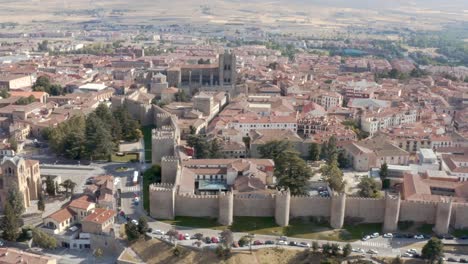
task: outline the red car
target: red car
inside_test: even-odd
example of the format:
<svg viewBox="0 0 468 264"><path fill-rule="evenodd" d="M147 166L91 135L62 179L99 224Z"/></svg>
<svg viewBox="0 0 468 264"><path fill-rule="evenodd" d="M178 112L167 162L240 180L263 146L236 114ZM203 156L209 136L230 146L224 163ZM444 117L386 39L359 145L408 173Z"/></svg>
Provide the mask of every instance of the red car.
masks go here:
<svg viewBox="0 0 468 264"><path fill-rule="evenodd" d="M263 243L261 241L257 240L255 241L254 241L253 245L263 245Z"/></svg>
<svg viewBox="0 0 468 264"><path fill-rule="evenodd" d="M212 243L219 243L219 239L215 237L212 237L211 240Z"/></svg>
<svg viewBox="0 0 468 264"><path fill-rule="evenodd" d="M182 234L178 234L178 240L185 240L185 236Z"/></svg>
<svg viewBox="0 0 468 264"><path fill-rule="evenodd" d="M233 249L234 248L238 248L239 246L238 242L234 241L232 244Z"/></svg>

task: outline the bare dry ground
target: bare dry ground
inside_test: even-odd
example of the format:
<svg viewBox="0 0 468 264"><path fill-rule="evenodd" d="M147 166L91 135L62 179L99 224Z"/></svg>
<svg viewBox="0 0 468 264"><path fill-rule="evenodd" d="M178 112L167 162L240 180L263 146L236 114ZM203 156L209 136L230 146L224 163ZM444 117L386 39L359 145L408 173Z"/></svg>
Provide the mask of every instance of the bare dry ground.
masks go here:
<svg viewBox="0 0 468 264"><path fill-rule="evenodd" d="M73 1L63 0L0 0L0 22L34 23L36 27L40 22L52 24L56 22L61 23L87 21L97 19L107 22L136 24L193 23L219 25L227 23L243 23L247 25L260 25L274 29L300 28L307 31L312 28L328 30L353 25L384 27L390 25L401 27L424 28L430 29L437 28L440 23L455 21L468 21L468 12L464 12L463 3L457 0L452 0L448 3L441 0L433 0L431 5L423 0L400 1L393 4L383 0L368 1L358 0L349 1L335 0L330 1L306 0L214 0L210 1L192 0L175 0L171 1L161 0L77 0Z"/></svg>
<svg viewBox="0 0 468 264"><path fill-rule="evenodd" d="M209 264L213 263L233 264L256 263L260 264L277 263L320 263L321 257L317 255L306 257L302 251L296 250L272 249L266 249L250 252L246 251L233 253L231 257L227 259L219 259L213 251L206 250L202 251L198 251L182 248L182 252L180 256L174 256L172 247L165 243L155 239L148 240L146 241L142 239L132 244L131 247L145 263L162 263L166 264L179 263L183 264L194 263L198 263Z"/></svg>

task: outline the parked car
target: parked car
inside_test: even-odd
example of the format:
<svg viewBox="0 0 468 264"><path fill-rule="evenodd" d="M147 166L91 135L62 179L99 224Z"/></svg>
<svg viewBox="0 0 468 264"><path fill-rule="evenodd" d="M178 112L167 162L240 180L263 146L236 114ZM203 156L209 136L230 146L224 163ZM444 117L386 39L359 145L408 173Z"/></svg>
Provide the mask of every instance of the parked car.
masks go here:
<svg viewBox="0 0 468 264"><path fill-rule="evenodd" d="M253 245L263 245L263 243L261 241L257 240L256 239L253 243Z"/></svg>
<svg viewBox="0 0 468 264"><path fill-rule="evenodd" d="M285 236L280 236L279 240L286 241L287 241L287 237Z"/></svg>
<svg viewBox="0 0 468 264"><path fill-rule="evenodd" d="M310 248L311 247L309 243L305 242L300 242L298 246L306 248Z"/></svg>
<svg viewBox="0 0 468 264"><path fill-rule="evenodd" d="M465 258L460 258L459 261L461 263L468 263L468 259L467 261Z"/></svg>
<svg viewBox="0 0 468 264"><path fill-rule="evenodd" d="M207 244L211 244L211 238L209 237L205 237L204 240L205 243Z"/></svg>
<svg viewBox="0 0 468 264"><path fill-rule="evenodd" d="M367 251L368 254L378 254L378 251L370 249L370 250Z"/></svg>
<svg viewBox="0 0 468 264"><path fill-rule="evenodd" d="M365 241L366 241L370 239L371 237L367 235L368 236L365 236L360 240Z"/></svg>
<svg viewBox="0 0 468 264"><path fill-rule="evenodd" d="M459 262L457 260L451 257L450 256L447 260L450 262Z"/></svg>
<svg viewBox="0 0 468 264"><path fill-rule="evenodd" d="M211 240L212 243L219 243L219 239L216 237L212 237Z"/></svg>
<svg viewBox="0 0 468 264"><path fill-rule="evenodd" d="M186 240L190 240L191 239L190 235L186 233L184 236L185 241Z"/></svg>
<svg viewBox="0 0 468 264"><path fill-rule="evenodd" d="M422 235L416 235L412 238L420 240L425 238L424 237L423 235Z"/></svg>
<svg viewBox="0 0 468 264"><path fill-rule="evenodd" d="M178 240L185 240L185 236L182 234L178 234Z"/></svg>
<svg viewBox="0 0 468 264"><path fill-rule="evenodd" d="M134 219L132 219L131 222L136 225L138 225L138 221Z"/></svg>
<svg viewBox="0 0 468 264"><path fill-rule="evenodd" d="M232 244L233 249L234 248L238 248L239 246L238 242L236 241L235 240Z"/></svg>
<svg viewBox="0 0 468 264"><path fill-rule="evenodd" d="M265 245L274 245L275 243L275 242L271 240L267 240L266 242L265 240Z"/></svg>
<svg viewBox="0 0 468 264"><path fill-rule="evenodd" d="M468 239L468 236L466 235L462 236L458 239L464 240Z"/></svg>
<svg viewBox="0 0 468 264"><path fill-rule="evenodd" d="M387 233L382 236L385 238L393 238L393 234L391 233Z"/></svg>
<svg viewBox="0 0 468 264"><path fill-rule="evenodd" d="M120 215L124 217L125 215L125 213L122 209L119 213Z"/></svg>
<svg viewBox="0 0 468 264"><path fill-rule="evenodd" d="M289 244L289 246L298 246L298 243L294 241L290 241Z"/></svg>
<svg viewBox="0 0 468 264"><path fill-rule="evenodd" d="M164 232L160 230L155 230L153 233L153 234L158 235L164 235Z"/></svg>
<svg viewBox="0 0 468 264"><path fill-rule="evenodd" d="M409 258L413 257L413 254L411 254L407 252L403 254L403 257L408 257Z"/></svg>
<svg viewBox="0 0 468 264"><path fill-rule="evenodd" d="M371 236L371 238L376 238L380 236L380 234L376 232L377 233L373 233Z"/></svg>
<svg viewBox="0 0 468 264"><path fill-rule="evenodd" d="M3 247L5 244L6 243L2 240L0 240L0 247Z"/></svg>
<svg viewBox="0 0 468 264"><path fill-rule="evenodd" d="M417 250L415 249L409 249L408 248L407 253L413 254L417 253Z"/></svg>
<svg viewBox="0 0 468 264"><path fill-rule="evenodd" d="M448 240L452 240L455 238L451 235L448 235L444 237L444 239Z"/></svg>
<svg viewBox="0 0 468 264"><path fill-rule="evenodd" d="M276 243L279 245L287 245L288 244L287 241L281 240L280 240Z"/></svg>

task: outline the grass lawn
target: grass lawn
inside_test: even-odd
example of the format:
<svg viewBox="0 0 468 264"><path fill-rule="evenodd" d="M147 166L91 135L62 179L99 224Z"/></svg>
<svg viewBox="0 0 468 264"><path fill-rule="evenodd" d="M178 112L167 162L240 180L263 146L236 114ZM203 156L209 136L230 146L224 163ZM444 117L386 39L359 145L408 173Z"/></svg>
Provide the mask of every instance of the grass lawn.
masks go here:
<svg viewBox="0 0 468 264"><path fill-rule="evenodd" d="M188 227L201 228L217 229L221 230L226 228L227 227L221 225L218 223L216 218L199 217L192 217L176 216L174 220L163 220L161 221L172 225Z"/></svg>
<svg viewBox="0 0 468 264"><path fill-rule="evenodd" d="M148 126L143 126L141 129L143 133L144 137L145 157L147 163L151 163L152 161L152 129L156 128L155 127L154 125L150 125Z"/></svg>
<svg viewBox="0 0 468 264"><path fill-rule="evenodd" d="M422 234L426 234L430 235L433 234L433 229L434 225L430 224L423 224L417 228L417 231Z"/></svg>
<svg viewBox="0 0 468 264"><path fill-rule="evenodd" d="M468 229L455 229L457 230L454 230L450 233L454 236L457 237L468 236Z"/></svg>
<svg viewBox="0 0 468 264"><path fill-rule="evenodd" d="M134 153L132 154L126 154L123 156L118 156L114 154L112 154L111 160L114 162L121 162L123 163L132 162L132 160L138 160L138 155Z"/></svg>
<svg viewBox="0 0 468 264"><path fill-rule="evenodd" d="M230 229L234 232L242 232L259 234L266 235L284 235L284 228L279 226L275 223L275 219L272 217L234 217L234 222Z"/></svg>
<svg viewBox="0 0 468 264"><path fill-rule="evenodd" d="M343 240L357 240L362 238L363 236L372 234L376 232L380 233L382 230L382 224L380 223L363 223L365 224L349 225L345 225L344 228L347 232L348 233L347 235L343 235Z"/></svg>

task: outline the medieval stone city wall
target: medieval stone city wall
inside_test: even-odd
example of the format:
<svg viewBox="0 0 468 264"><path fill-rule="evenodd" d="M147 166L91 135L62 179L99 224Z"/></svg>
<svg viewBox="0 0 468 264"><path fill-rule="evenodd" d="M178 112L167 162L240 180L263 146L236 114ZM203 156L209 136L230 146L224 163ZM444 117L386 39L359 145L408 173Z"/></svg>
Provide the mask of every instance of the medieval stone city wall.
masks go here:
<svg viewBox="0 0 468 264"><path fill-rule="evenodd" d="M468 205L466 204L454 204L452 210L452 219L451 223L454 228L459 229L464 229L468 228Z"/></svg>
<svg viewBox="0 0 468 264"><path fill-rule="evenodd" d="M217 217L219 210L219 199L218 195L176 195L176 199L175 212L177 216L205 217Z"/></svg>
<svg viewBox="0 0 468 264"><path fill-rule="evenodd" d="M380 223L384 222L385 208L385 199L375 199L367 198L351 197L347 197L346 202L345 217L357 218L361 218L363 222L370 223Z"/></svg>
<svg viewBox="0 0 468 264"><path fill-rule="evenodd" d="M437 203L432 202L418 201L413 201L401 200L400 216L399 221L403 221L424 222L430 224L435 224L435 217L437 209Z"/></svg>
<svg viewBox="0 0 468 264"><path fill-rule="evenodd" d="M264 217L272 217L275 213L275 196L273 195L268 196L264 197L251 197L243 195L234 195L234 216L241 216Z"/></svg>
<svg viewBox="0 0 468 264"><path fill-rule="evenodd" d="M330 217L330 212L331 200L330 198L314 196L315 197L307 196L291 196L290 214L292 218L299 217L309 216L313 216Z"/></svg>

